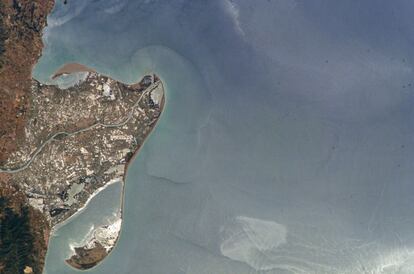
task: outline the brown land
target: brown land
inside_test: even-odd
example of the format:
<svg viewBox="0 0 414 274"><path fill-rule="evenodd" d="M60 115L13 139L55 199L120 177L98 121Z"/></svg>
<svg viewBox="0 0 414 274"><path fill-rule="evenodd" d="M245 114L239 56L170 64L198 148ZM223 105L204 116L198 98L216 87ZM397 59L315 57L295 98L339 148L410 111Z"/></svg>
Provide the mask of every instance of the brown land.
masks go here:
<svg viewBox="0 0 414 274"><path fill-rule="evenodd" d="M76 248L75 249L76 254L66 261L68 264L75 268L82 269L88 269L95 266L107 256L107 252L103 246L98 242L96 242L94 247L93 247L89 249L84 247Z"/></svg>
<svg viewBox="0 0 414 274"><path fill-rule="evenodd" d="M46 24L46 17L54 5L54 0L0 0L0 118L0 165L4 164L11 153L15 151L23 133L27 118L27 110L30 106L30 98L32 79L31 74L32 68L39 58L43 46L41 37L42 31ZM0 174L0 273L21 273L26 269L32 269L34 273L41 273L43 266L46 252L47 242L50 229L45 217L39 212L28 206L26 197L20 190L19 186L14 183L11 175ZM14 237L20 237L22 242L29 239L30 243L18 242L9 242ZM13 228L14 222L20 223L20 229Z"/></svg>
<svg viewBox="0 0 414 274"><path fill-rule="evenodd" d="M0 165L4 163L10 153L16 150L16 146L20 138L23 134L25 123L27 118L26 111L29 107L29 99L32 81L31 73L33 68L41 54L43 45L41 37L42 31L46 24L46 18L53 6L54 0L21 0L17 1L9 0L0 0L2 7L0 12L3 19L1 28L5 31L7 38L4 43L4 52L1 57L2 61L2 66L0 72L0 115L1 119L0 128Z"/></svg>
<svg viewBox="0 0 414 274"><path fill-rule="evenodd" d="M59 69L53 77L80 71L88 71L88 76L83 82L64 90L52 85L44 85L31 78L31 71L41 54L42 46L41 34L46 24L46 17L53 5L53 0L0 0L0 274L29 273L42 273L51 227L67 219L83 206L92 193L114 178L121 179L125 178L126 167L141 146L159 119L164 103L164 98L159 102L154 102L151 96L152 92L163 92L163 86L159 78L154 75L146 75L141 82L131 85L125 85L80 64L68 64ZM109 253L98 242L93 249L81 247L76 250L76 256L70 260L72 266L83 269L93 267Z"/></svg>

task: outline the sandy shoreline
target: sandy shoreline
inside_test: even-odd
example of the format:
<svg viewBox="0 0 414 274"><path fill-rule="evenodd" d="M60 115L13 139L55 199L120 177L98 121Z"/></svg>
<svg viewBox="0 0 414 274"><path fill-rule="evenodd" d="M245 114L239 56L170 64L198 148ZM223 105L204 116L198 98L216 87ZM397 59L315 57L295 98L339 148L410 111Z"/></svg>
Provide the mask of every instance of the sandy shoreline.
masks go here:
<svg viewBox="0 0 414 274"><path fill-rule="evenodd" d="M67 74L75 73L80 72L96 72L95 70L88 67L84 65L77 63L67 63L61 67L53 74L51 78L54 79L62 75Z"/></svg>
<svg viewBox="0 0 414 274"><path fill-rule="evenodd" d="M155 124L141 145L134 151L132 156L129 160L125 165L124 171L123 178L116 178L110 181L103 186L95 190L88 199L82 207L78 209L75 213L63 222L58 224L51 229L51 236L58 229L72 220L76 216L82 212L94 197L108 186L118 182L122 183L122 189L120 202L121 206L120 209L121 217L122 219L122 213L124 209L124 202L125 182L129 166L132 161L134 161L139 152L141 148L145 143L147 139L157 125L157 124L163 113L165 102L165 92L163 82L159 79L163 91L163 95L162 100L160 106L160 116L157 120ZM52 80L62 75L80 72L96 72L95 70L88 67L84 65L77 63L68 63L60 67L52 76ZM158 77L156 74L150 73ZM134 84L140 84L138 82Z"/></svg>
<svg viewBox="0 0 414 274"><path fill-rule="evenodd" d="M123 221L124 221L123 217L123 213L125 205L125 196L126 178L128 171L129 166L136 158L139 153L140 150L145 144L151 134L155 129L160 119L163 114L166 98L165 100L166 94L162 80L160 78L160 83L162 86L164 94L160 105L161 113L156 122L154 126L148 134L144 141L143 142L134 152L132 156L128 162L126 163L123 178L123 180L121 180L122 186L121 196L120 203L121 203L120 210L120 215L121 223L120 228L117 239L116 239L114 244L111 249L111 251L116 247L121 236L122 232ZM92 268L94 268L100 264L105 260L103 260L99 262ZM109 256L110 256L112 252L109 252L106 257L105 259Z"/></svg>
<svg viewBox="0 0 414 274"><path fill-rule="evenodd" d="M80 208L72 215L61 223L56 224L51 230L51 235L53 236L56 231L61 227L69 223L73 218L77 216L82 212L83 212L93 198L109 186L116 183L120 183L123 184L123 180L120 178L116 178L112 180L111 180L105 184L101 187L95 190L87 200L84 205Z"/></svg>
<svg viewBox="0 0 414 274"><path fill-rule="evenodd" d="M160 106L161 112L160 110L160 115L157 120L155 124L151 130L149 132L142 144L134 151L132 156L126 164L125 166L123 179L124 177L123 184L123 188L121 196L121 215L123 210L124 204L124 198L125 184L126 178L128 171L129 166L135 159L139 153L140 149L142 148L153 131L157 126L157 125L163 114L164 107L165 103L165 98L166 96L164 87L163 83L160 78L160 83L162 87L164 93L162 99Z"/></svg>
<svg viewBox="0 0 414 274"><path fill-rule="evenodd" d="M101 187L95 190L88 198L84 205L80 208L71 216L67 219L61 223L56 224L51 230L50 235L55 236L58 229L69 223L77 216L85 210L94 197L104 190L109 186L115 183L121 183L122 187L120 201L120 206L119 211L121 222L119 233L117 238L111 250L117 245L118 241L121 236L123 221L123 213L125 209L125 186L126 178L130 164L134 161L147 140L153 131L156 127L163 113L166 99L166 94L163 83L161 79L159 79L161 87L162 87L163 95L159 106L160 110L160 115L140 146L136 148L128 162L125 163L124 171L123 176L115 179L111 180ZM75 63L68 63L60 68L53 74L52 79L54 79L62 75L80 72L96 72L96 71L83 65ZM154 75L154 77L158 78L158 75L152 73L149 75ZM139 82L135 83L139 85ZM108 256L111 252L106 255ZM101 264L99 262L97 265Z"/></svg>

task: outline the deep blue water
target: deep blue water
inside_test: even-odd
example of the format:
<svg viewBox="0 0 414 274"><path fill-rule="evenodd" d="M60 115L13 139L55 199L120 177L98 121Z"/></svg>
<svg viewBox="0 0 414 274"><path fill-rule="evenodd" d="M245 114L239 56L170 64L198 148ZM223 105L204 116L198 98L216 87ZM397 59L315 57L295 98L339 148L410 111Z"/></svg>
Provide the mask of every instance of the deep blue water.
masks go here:
<svg viewBox="0 0 414 274"><path fill-rule="evenodd" d="M66 62L79 62L126 82L134 82L151 70L160 75L166 86L167 104L163 116L130 169L127 177L124 222L120 242L112 254L91 273L393 273L414 273L414 206L413 43L414 25L412 18L414 4L409 1L384 1L226 0L196 1L70 0L66 6L59 2L49 18L49 25L44 36L46 47L34 73L37 78L47 83L50 74ZM47 260L47 273L74 273L61 261Z"/></svg>

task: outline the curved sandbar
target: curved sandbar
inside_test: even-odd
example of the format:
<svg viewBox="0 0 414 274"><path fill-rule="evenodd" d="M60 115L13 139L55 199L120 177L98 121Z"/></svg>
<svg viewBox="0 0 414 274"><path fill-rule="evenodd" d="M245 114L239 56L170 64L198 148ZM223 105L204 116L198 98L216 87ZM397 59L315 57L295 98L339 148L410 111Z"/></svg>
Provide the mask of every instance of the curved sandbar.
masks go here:
<svg viewBox="0 0 414 274"><path fill-rule="evenodd" d="M95 70L88 67L84 65L77 63L67 63L61 67L53 74L51 78L54 79L63 75L68 74L80 72L96 72Z"/></svg>

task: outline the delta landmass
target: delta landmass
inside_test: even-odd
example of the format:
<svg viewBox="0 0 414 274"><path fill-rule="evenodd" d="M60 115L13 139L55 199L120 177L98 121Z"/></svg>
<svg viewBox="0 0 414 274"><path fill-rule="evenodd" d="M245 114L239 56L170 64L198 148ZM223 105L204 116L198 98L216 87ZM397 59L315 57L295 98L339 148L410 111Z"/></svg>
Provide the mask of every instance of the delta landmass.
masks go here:
<svg viewBox="0 0 414 274"><path fill-rule="evenodd" d="M81 75L81 81L63 90L55 85L45 85L32 78L32 69L42 54L42 31L46 25L46 19L54 4L53 0L0 0L0 273L42 273L50 234L54 227L75 214L102 188L114 181L123 181L127 166L159 119L164 105L164 90L161 80L154 74L145 76L139 83L128 85L117 81L78 64L66 64L53 77L63 77L74 72ZM111 251L118 238L122 217L120 211L118 218L111 224L97 228L89 242L75 249L75 253L66 262L74 267L85 269L95 266Z"/></svg>

